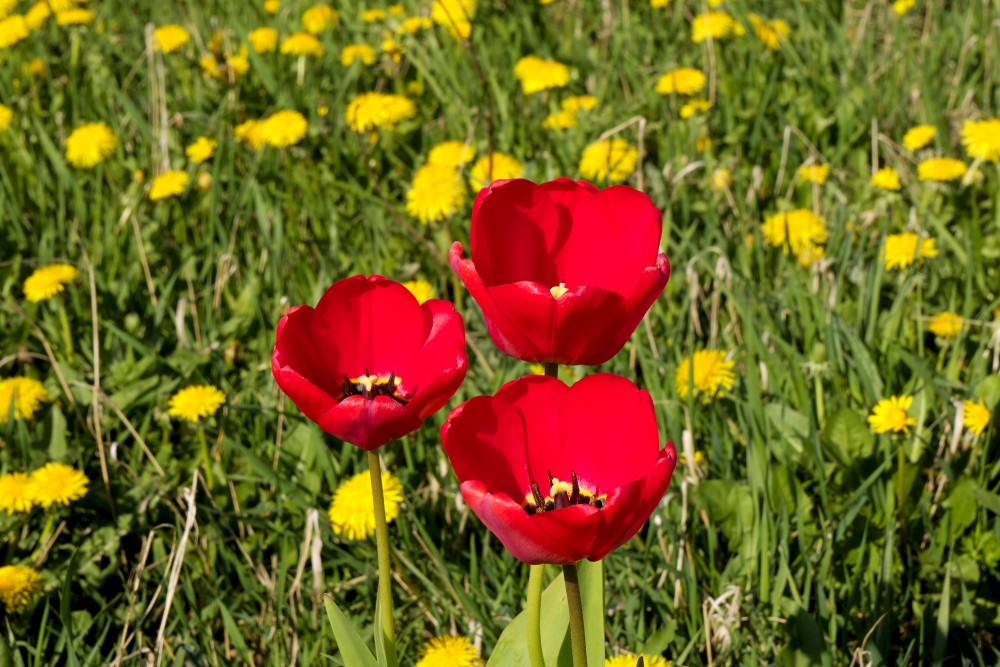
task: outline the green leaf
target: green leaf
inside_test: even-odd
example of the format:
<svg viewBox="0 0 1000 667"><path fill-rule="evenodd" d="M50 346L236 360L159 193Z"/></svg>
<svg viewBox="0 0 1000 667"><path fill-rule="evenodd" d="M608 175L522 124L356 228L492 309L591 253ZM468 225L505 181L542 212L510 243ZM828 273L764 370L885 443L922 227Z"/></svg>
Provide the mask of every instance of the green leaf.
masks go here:
<svg viewBox="0 0 1000 667"><path fill-rule="evenodd" d="M974 498L985 508L995 514L1000 515L1000 495L986 491L975 486L972 491Z"/></svg>
<svg viewBox="0 0 1000 667"><path fill-rule="evenodd" d="M975 501L975 493L977 486L974 480L963 476L956 483L943 505L949 509L951 515L950 528L949 532L952 537L960 536L975 520L978 507Z"/></svg>
<svg viewBox="0 0 1000 667"><path fill-rule="evenodd" d="M843 466L850 466L856 459L870 457L874 451L875 439L863 418L854 411L846 407L840 409L829 418L824 426L822 434L822 442L825 451Z"/></svg>
<svg viewBox="0 0 1000 667"><path fill-rule="evenodd" d="M541 626L542 648L546 667L569 667L572 663L568 636L569 618L566 592L562 574L559 574L543 592L541 606ZM527 649L526 613L522 611L504 629L487 663L487 667L531 667Z"/></svg>
<svg viewBox="0 0 1000 667"><path fill-rule="evenodd" d="M990 409L994 410L1000 402L1000 375L991 374L979 382L975 388L974 393L977 397L981 398Z"/></svg>
<svg viewBox="0 0 1000 667"><path fill-rule="evenodd" d="M350 621L337 606L329 595L326 595L324 602L330 624L333 630L336 642L346 667L378 667L378 663Z"/></svg>
<svg viewBox="0 0 1000 667"><path fill-rule="evenodd" d="M588 667L603 667L605 658L604 623L605 616L604 599L604 574L603 561L593 562L584 560L577 564L578 579L580 584L586 640Z"/></svg>
<svg viewBox="0 0 1000 667"><path fill-rule="evenodd" d="M810 426L808 417L784 404L780 403L771 403L765 406L764 411L770 421L780 433L781 437L772 444L772 451L777 459L784 463L788 463L795 457L802 454L804 450L803 439L809 436Z"/></svg>

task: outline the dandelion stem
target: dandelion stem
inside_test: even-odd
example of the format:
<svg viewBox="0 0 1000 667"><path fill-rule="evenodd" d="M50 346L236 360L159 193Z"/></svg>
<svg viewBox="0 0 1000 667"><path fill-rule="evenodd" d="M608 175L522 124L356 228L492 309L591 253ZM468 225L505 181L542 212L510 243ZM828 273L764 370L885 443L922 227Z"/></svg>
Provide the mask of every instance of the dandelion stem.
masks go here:
<svg viewBox="0 0 1000 667"><path fill-rule="evenodd" d="M58 307L59 317L66 349L67 360L72 363L74 356L74 349L71 330L65 306L60 300Z"/></svg>
<svg viewBox="0 0 1000 667"><path fill-rule="evenodd" d="M205 480L207 488L211 490L214 484L213 475L211 469L211 460L208 446L206 438L202 429L198 427L197 431L200 447L200 451L205 471Z"/></svg>
<svg viewBox="0 0 1000 667"><path fill-rule="evenodd" d="M572 649L573 667L587 667L587 650L581 597L576 564L563 565L563 570L568 602Z"/></svg>
<svg viewBox="0 0 1000 667"><path fill-rule="evenodd" d="M389 551L388 528L385 509L380 459L376 451L367 451L372 487L376 531L376 537L379 572L378 591L381 617L379 623L386 654L388 666L393 667L397 664L393 618L393 608L391 590L391 571Z"/></svg>
<svg viewBox="0 0 1000 667"><path fill-rule="evenodd" d="M541 599L543 587L544 565L531 565L529 571L529 578L527 592L527 603L526 610L528 653L531 667L545 667L541 641Z"/></svg>

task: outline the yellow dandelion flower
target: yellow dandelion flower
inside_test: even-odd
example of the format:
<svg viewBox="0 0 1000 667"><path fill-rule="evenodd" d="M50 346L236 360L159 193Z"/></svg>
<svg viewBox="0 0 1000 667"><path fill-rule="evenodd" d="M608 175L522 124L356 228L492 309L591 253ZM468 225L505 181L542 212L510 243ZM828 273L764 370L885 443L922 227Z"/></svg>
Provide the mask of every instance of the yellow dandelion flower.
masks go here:
<svg viewBox="0 0 1000 667"><path fill-rule="evenodd" d="M887 271L897 268L907 268L916 261L922 262L924 259L936 257L938 253L934 238L920 238L915 232L887 235L885 246L885 267Z"/></svg>
<svg viewBox="0 0 1000 667"><path fill-rule="evenodd" d="M302 114L294 110L281 110L274 113L261 123L260 131L263 143L276 147L287 147L296 144L305 137L308 127L308 122Z"/></svg>
<svg viewBox="0 0 1000 667"><path fill-rule="evenodd" d="M305 31L312 34L319 34L331 28L336 27L339 22L340 16L338 12L328 5L322 4L318 4L309 8L303 13L301 21L302 26Z"/></svg>
<svg viewBox="0 0 1000 667"><path fill-rule="evenodd" d="M190 180L188 175L185 171L171 170L163 173L155 177L151 185L148 198L152 201L159 201L171 197L182 195L186 190Z"/></svg>
<svg viewBox="0 0 1000 667"><path fill-rule="evenodd" d="M907 414L913 400L913 396L893 396L888 399L881 400L876 404L867 420L874 432L878 434L890 432L897 433L902 432L909 433L909 426L916 424L916 419Z"/></svg>
<svg viewBox="0 0 1000 667"><path fill-rule="evenodd" d="M25 14L24 19L27 26L30 30L37 30L42 27L52 14L52 11L47 0L38 0Z"/></svg>
<svg viewBox="0 0 1000 667"><path fill-rule="evenodd" d="M31 420L43 403L51 400L46 388L36 379L25 377L14 377L0 380L0 425L8 422L9 418Z"/></svg>
<svg viewBox="0 0 1000 667"><path fill-rule="evenodd" d="M370 477L370 473L366 471L353 476L341 485L335 492L328 514L334 534L353 540L365 539L375 532L374 502ZM403 488L398 479L389 472L382 472L382 478L384 506L387 522L391 522L399 515L400 505L404 499Z"/></svg>
<svg viewBox="0 0 1000 667"><path fill-rule="evenodd" d="M42 589L42 578L32 567L19 565L7 565L0 568L0 600L8 613L16 613L26 608L32 600Z"/></svg>
<svg viewBox="0 0 1000 667"><path fill-rule="evenodd" d="M965 120L961 133L963 144L970 157L995 162L1000 161L1000 118L994 118L979 121Z"/></svg>
<svg viewBox="0 0 1000 667"><path fill-rule="evenodd" d="M399 62L401 59L403 54L403 50L399 43L390 37L386 37L381 43L380 45L383 52L390 57L393 62Z"/></svg>
<svg viewBox="0 0 1000 667"><path fill-rule="evenodd" d="M922 181L927 181L944 182L956 180L965 175L967 167L963 161L952 158L930 158L922 161L918 165L918 178Z"/></svg>
<svg viewBox="0 0 1000 667"><path fill-rule="evenodd" d="M708 11L695 17L692 23L692 42L700 43L710 38L715 40L727 37L738 32L736 23L728 13L721 11Z"/></svg>
<svg viewBox="0 0 1000 667"><path fill-rule="evenodd" d="M945 311L936 314L931 317L928 323L928 330L935 335L942 338L952 338L958 335L965 327L965 322L961 316L952 312Z"/></svg>
<svg viewBox="0 0 1000 667"><path fill-rule="evenodd" d="M52 462L32 472L29 477L27 493L32 502L44 508L48 508L54 505L67 505L81 498L86 494L89 481L85 474L66 464L57 462Z"/></svg>
<svg viewBox="0 0 1000 667"><path fill-rule="evenodd" d="M315 36L307 32L299 32L291 35L283 40L280 47L280 53L286 55L319 57L323 55L324 51L323 46Z"/></svg>
<svg viewBox="0 0 1000 667"><path fill-rule="evenodd" d="M604 663L604 667L636 667L639 657L643 658L645 667L672 667L672 662L660 656L656 656L644 653L640 655L624 654L607 658ZM702 465L697 460L698 456L701 452L697 452L695 456L697 464Z"/></svg>
<svg viewBox="0 0 1000 667"><path fill-rule="evenodd" d="M316 112L319 117L324 118L328 116L330 111L330 107L325 104L321 104L317 106Z"/></svg>
<svg viewBox="0 0 1000 667"><path fill-rule="evenodd" d="M39 58L35 58L27 63L24 68L26 73L35 78L43 78L46 74L47 69L44 61Z"/></svg>
<svg viewBox="0 0 1000 667"><path fill-rule="evenodd" d="M234 128L234 135L237 140L247 143L256 151L264 144L263 131L263 125L262 121L250 119L242 123Z"/></svg>
<svg viewBox="0 0 1000 667"><path fill-rule="evenodd" d="M0 475L0 510L4 511L9 515L16 513L25 513L31 511L34 503L28 492L28 486L29 476L25 473L15 472L7 474Z"/></svg>
<svg viewBox="0 0 1000 667"><path fill-rule="evenodd" d="M247 37L250 44L254 51L259 54L270 53L276 51L278 40L278 31L274 28L265 26L256 29L250 32Z"/></svg>
<svg viewBox="0 0 1000 667"><path fill-rule="evenodd" d="M901 190L901 185L898 172L893 167L885 167L878 170L871 178L871 184L882 190L897 191Z"/></svg>
<svg viewBox="0 0 1000 667"><path fill-rule="evenodd" d="M431 9L431 20L435 23L448 29L453 38L463 41L469 39L472 28L471 24L476 12L476 0L434 0Z"/></svg>
<svg viewBox="0 0 1000 667"><path fill-rule="evenodd" d="M181 25L175 24L170 24L158 27L154 31L154 37L156 45L160 51L166 54L172 53L178 50L190 41L190 36L189 31Z"/></svg>
<svg viewBox="0 0 1000 667"><path fill-rule="evenodd" d="M808 245L796 252L796 258L799 264L803 268L808 268L820 260L825 256L825 248L821 245Z"/></svg>
<svg viewBox="0 0 1000 667"><path fill-rule="evenodd" d="M982 399L977 403L970 400L965 400L962 405L962 414L963 422L967 429L976 435L980 435L985 430L989 423L992 415Z"/></svg>
<svg viewBox="0 0 1000 667"><path fill-rule="evenodd" d="M373 92L356 95L348 105L346 112L346 120L349 126L356 132L366 132L377 128L386 129L392 129L399 123L416 115L416 107L411 99L398 95Z"/></svg>
<svg viewBox="0 0 1000 667"><path fill-rule="evenodd" d="M9 128L13 121L13 111L8 107L6 105L0 104L0 132L2 132Z"/></svg>
<svg viewBox="0 0 1000 667"><path fill-rule="evenodd" d="M556 61L543 59L535 56L526 56L519 59L515 65L514 70L515 76L521 83L524 94L529 95L545 90L564 87L568 83L570 76L569 68L565 65Z"/></svg>
<svg viewBox="0 0 1000 667"><path fill-rule="evenodd" d="M0 20L0 49L6 49L16 44L27 37L29 33L29 27L24 16L16 14Z"/></svg>
<svg viewBox="0 0 1000 667"><path fill-rule="evenodd" d="M366 65L370 65L375 62L377 56L375 51L369 44L349 44L342 49L340 56L341 63L344 67L348 67L355 62L359 61Z"/></svg>
<svg viewBox="0 0 1000 667"><path fill-rule="evenodd" d="M697 138L695 146L697 152L703 152L710 151L714 146L714 142L711 137L707 136L701 136Z"/></svg>
<svg viewBox="0 0 1000 667"><path fill-rule="evenodd" d="M830 170L829 165L823 164L812 164L800 167L798 171L799 181L804 182L813 183L818 185L822 185L826 182Z"/></svg>
<svg viewBox="0 0 1000 667"><path fill-rule="evenodd" d="M435 291L433 287L428 281L420 279L420 280L407 281L402 284L417 298L420 305L431 299L435 298Z"/></svg>
<svg viewBox="0 0 1000 667"><path fill-rule="evenodd" d="M734 385L735 373L735 362L727 359L726 351L701 350L695 352L693 356L685 356L675 371L675 386L680 399L687 399L689 393L696 398L700 397L705 404L711 399L721 396L723 391L731 391Z"/></svg>
<svg viewBox="0 0 1000 667"><path fill-rule="evenodd" d="M681 106L679 114L682 119L687 119L699 113L710 110L713 106L712 102L702 99L694 99Z"/></svg>
<svg viewBox="0 0 1000 667"><path fill-rule="evenodd" d="M445 141L433 147L430 151L428 157L428 163L436 165L449 166L454 168L458 168L470 162L475 156L475 149L471 146L460 141Z"/></svg>
<svg viewBox="0 0 1000 667"><path fill-rule="evenodd" d="M200 164L212 158L217 147L217 141L207 137L200 137L187 146L185 153L188 159L195 164Z"/></svg>
<svg viewBox="0 0 1000 667"><path fill-rule="evenodd" d="M66 142L66 158L74 166L80 168L92 168L113 154L117 145L117 139L109 126L101 122L85 124L73 130Z"/></svg>
<svg viewBox="0 0 1000 667"><path fill-rule="evenodd" d="M50 6L53 12L60 12L72 8L76 5L88 0L45 0Z"/></svg>
<svg viewBox="0 0 1000 667"><path fill-rule="evenodd" d="M193 422L213 415L226 401L226 395L213 385L192 385L182 389L172 396L169 402L168 415Z"/></svg>
<svg viewBox="0 0 1000 667"><path fill-rule="evenodd" d="M89 10L81 8L72 8L66 10L60 11L56 13L56 21L57 25L67 26L80 25L87 25L93 22L94 16L93 12Z"/></svg>
<svg viewBox="0 0 1000 667"><path fill-rule="evenodd" d="M477 192L494 181L519 178L523 175L524 169L523 164L513 156L499 152L495 152L480 157L469 171L469 184L473 191Z"/></svg>
<svg viewBox="0 0 1000 667"><path fill-rule="evenodd" d="M197 181L196 179L197 187L201 190L207 190L213 185L213 178L211 172L206 170L201 170L197 175Z"/></svg>
<svg viewBox="0 0 1000 667"><path fill-rule="evenodd" d="M421 648L420 658L414 667L479 667L483 664L477 654L474 644L467 637L453 636L445 636L432 639Z"/></svg>
<svg viewBox="0 0 1000 667"><path fill-rule="evenodd" d="M911 128L906 132L902 139L904 147L911 152L918 150L927 146L936 134L936 127L929 125L919 125Z"/></svg>
<svg viewBox="0 0 1000 667"><path fill-rule="evenodd" d="M579 171L584 178L595 181L606 181L610 183L619 183L624 181L636 170L638 163L638 152L636 148L624 140L616 138L610 138L605 140L592 143L585 148L579 166Z"/></svg>
<svg viewBox="0 0 1000 667"><path fill-rule="evenodd" d="M406 195L406 211L424 224L439 221L452 215L465 203L466 191L458 170L454 167L436 164L426 164L417 170L411 186Z"/></svg>
<svg viewBox="0 0 1000 667"><path fill-rule="evenodd" d="M733 179L731 171L727 168L717 168L712 172L711 179L711 186L714 191L722 191L727 189L732 185Z"/></svg>
<svg viewBox="0 0 1000 667"><path fill-rule="evenodd" d="M270 15L275 15L280 9L281 4L281 0L264 0L263 7L265 12Z"/></svg>
<svg viewBox="0 0 1000 667"><path fill-rule="evenodd" d="M434 24L429 17L417 16L404 18L400 25L400 31L412 35L429 28Z"/></svg>
<svg viewBox="0 0 1000 667"><path fill-rule="evenodd" d="M689 96L699 92L704 89L706 82L706 77L700 70L688 67L680 67L667 72L660 77L656 86L656 92L662 95L676 94Z"/></svg>
<svg viewBox="0 0 1000 667"><path fill-rule="evenodd" d="M548 115L543 122L543 127L547 129L553 129L557 130L568 129L577 126L578 122L577 113L565 110L561 110Z"/></svg>
<svg viewBox="0 0 1000 667"><path fill-rule="evenodd" d="M665 7L669 5L671 0L650 0L650 6L653 8L661 8ZM633 664L631 667L635 667Z"/></svg>
<svg viewBox="0 0 1000 667"><path fill-rule="evenodd" d="M903 15L909 11L915 4L916 0L895 0L892 5L893 11L898 15Z"/></svg>
<svg viewBox="0 0 1000 667"><path fill-rule="evenodd" d="M800 254L812 246L823 244L827 239L828 232L823 218L806 209L799 209L784 213L780 213L766 218L761 228L761 232L766 244L776 248L781 248L787 253L789 249L796 254Z"/></svg>
<svg viewBox="0 0 1000 667"><path fill-rule="evenodd" d="M11 14L18 4L17 0L0 0L0 18L4 18Z"/></svg>
<svg viewBox="0 0 1000 667"><path fill-rule="evenodd" d="M361 17L362 21L366 23L373 23L385 21L387 17L387 12L380 8L374 8L362 12Z"/></svg>
<svg viewBox="0 0 1000 667"><path fill-rule="evenodd" d="M38 268L24 281L23 289L26 299L30 302L35 303L49 299L64 290L65 285L79 277L80 273L76 267L65 264L55 264Z"/></svg>
<svg viewBox="0 0 1000 667"><path fill-rule="evenodd" d="M560 105L563 110L571 112L586 111L592 111L596 106L599 100L595 97L590 95L578 95L568 97L563 100Z"/></svg>
<svg viewBox="0 0 1000 667"><path fill-rule="evenodd" d="M785 40L790 32L790 28L787 22L781 19L767 20L753 13L749 13L749 19L759 40L769 49L773 51L780 51L781 42Z"/></svg>

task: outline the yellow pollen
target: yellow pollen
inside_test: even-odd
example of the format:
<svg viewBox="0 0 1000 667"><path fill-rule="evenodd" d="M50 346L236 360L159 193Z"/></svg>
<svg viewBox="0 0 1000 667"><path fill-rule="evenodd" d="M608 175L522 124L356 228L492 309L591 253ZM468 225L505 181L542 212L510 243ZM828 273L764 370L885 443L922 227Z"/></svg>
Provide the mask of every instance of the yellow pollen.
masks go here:
<svg viewBox="0 0 1000 667"><path fill-rule="evenodd" d="M558 286L550 287L550 292L554 298L558 299L559 298L569 291L566 287L564 282L560 282Z"/></svg>

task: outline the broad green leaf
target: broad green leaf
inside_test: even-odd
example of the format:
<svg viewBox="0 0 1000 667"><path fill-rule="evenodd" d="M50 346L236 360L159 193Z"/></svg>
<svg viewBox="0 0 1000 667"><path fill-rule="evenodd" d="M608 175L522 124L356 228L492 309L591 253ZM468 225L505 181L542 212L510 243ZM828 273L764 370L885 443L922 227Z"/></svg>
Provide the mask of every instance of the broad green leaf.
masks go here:
<svg viewBox="0 0 1000 667"><path fill-rule="evenodd" d="M326 595L324 602L330 624L333 630L336 642L346 667L378 667L378 663L350 621L337 606L329 595Z"/></svg>
<svg viewBox="0 0 1000 667"><path fill-rule="evenodd" d="M875 439L863 418L854 411L846 407L840 409L827 419L822 431L822 443L826 452L842 466L849 466L859 458L866 458L871 456L874 450Z"/></svg>
<svg viewBox="0 0 1000 667"><path fill-rule="evenodd" d="M605 658L604 621L605 617L604 598L604 572L603 561L593 562L584 560L577 564L578 579L580 584L586 639L588 667L603 667Z"/></svg>
<svg viewBox="0 0 1000 667"><path fill-rule="evenodd" d="M975 487L972 492L974 497L981 505L994 514L1000 515L1000 495L986 491L977 487Z"/></svg>
<svg viewBox="0 0 1000 667"><path fill-rule="evenodd" d="M566 590L561 572L543 592L541 606L541 625L542 647L546 667L570 667L572 663L568 633L569 622ZM527 649L526 613L522 610L503 631L487 663L487 667L531 667Z"/></svg>
<svg viewBox="0 0 1000 667"><path fill-rule="evenodd" d="M784 404L778 403L771 403L765 406L764 411L770 421L781 434L781 438L771 444L771 451L780 462L787 463L804 451L803 439L808 437L810 430L810 426L808 417Z"/></svg>
<svg viewBox="0 0 1000 667"><path fill-rule="evenodd" d="M986 377L977 384L974 392L976 396L982 399L991 410L995 410L1000 402L1000 375L992 374Z"/></svg>

